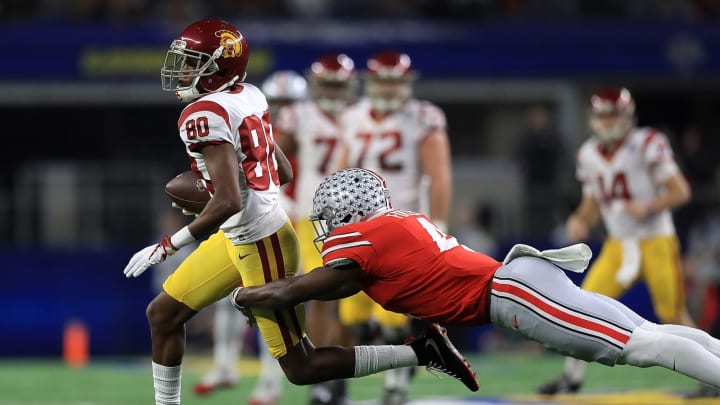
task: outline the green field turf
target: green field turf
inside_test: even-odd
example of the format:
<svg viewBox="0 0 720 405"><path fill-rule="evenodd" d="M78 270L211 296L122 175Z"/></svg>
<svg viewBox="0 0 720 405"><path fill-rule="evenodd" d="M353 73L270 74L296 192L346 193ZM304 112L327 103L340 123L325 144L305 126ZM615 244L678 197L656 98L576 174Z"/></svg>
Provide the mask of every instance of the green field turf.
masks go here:
<svg viewBox="0 0 720 405"><path fill-rule="evenodd" d="M10 359L0 360L0 405L109 405L154 404L149 358L127 359L93 359L90 365L81 369L69 369L59 360L32 360ZM537 385L557 375L562 368L563 358L556 355L517 354L513 355L477 355L468 357L477 373L481 384L481 391L472 394L460 383L444 375L440 379L419 368L409 390L411 399L434 397L503 397L524 403L540 401L532 393ZM663 394L689 391L696 387L694 380L661 368L640 369L627 366L609 367L593 364L588 369L585 391L588 395L604 393L625 393L635 391L649 391ZM183 387L183 404L211 405L220 404L246 404L246 398L253 386L258 368L257 361L241 361L240 369L244 377L235 389L221 391L200 399L191 393L192 385L210 365L208 357L188 357L184 366ZM352 380L349 390L354 401L373 400L381 397L382 379L378 375ZM305 405L308 387L297 387L286 382L281 405ZM638 403L615 400L583 402L577 403ZM696 401L684 401L693 404L701 403Z"/></svg>

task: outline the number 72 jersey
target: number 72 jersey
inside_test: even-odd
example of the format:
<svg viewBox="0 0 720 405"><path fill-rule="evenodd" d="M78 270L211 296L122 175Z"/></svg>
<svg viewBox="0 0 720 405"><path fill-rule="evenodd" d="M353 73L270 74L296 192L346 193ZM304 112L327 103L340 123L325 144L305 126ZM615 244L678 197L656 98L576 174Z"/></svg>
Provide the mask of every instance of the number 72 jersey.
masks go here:
<svg viewBox="0 0 720 405"><path fill-rule="evenodd" d="M400 110L380 119L374 117L369 99L363 99L345 111L341 121L342 138L348 153L348 166L369 169L379 174L385 179L392 194L393 207L419 212L421 205L421 199L428 198L422 194L423 189L421 180L422 174L419 156L419 145L432 130L446 130L446 117L442 110L430 102L413 99L407 101Z"/></svg>
<svg viewBox="0 0 720 405"><path fill-rule="evenodd" d="M661 133L651 128L635 128L612 154L605 153L601 144L594 138L587 139L577 154L577 177L583 186L583 194L592 196L600 205L603 220L609 236L613 238L644 238L673 235L675 232L670 211L665 210L644 220L638 220L629 215L625 209L625 203L632 200L647 203L663 192L664 183L679 170L674 160L672 150L666 137Z"/></svg>

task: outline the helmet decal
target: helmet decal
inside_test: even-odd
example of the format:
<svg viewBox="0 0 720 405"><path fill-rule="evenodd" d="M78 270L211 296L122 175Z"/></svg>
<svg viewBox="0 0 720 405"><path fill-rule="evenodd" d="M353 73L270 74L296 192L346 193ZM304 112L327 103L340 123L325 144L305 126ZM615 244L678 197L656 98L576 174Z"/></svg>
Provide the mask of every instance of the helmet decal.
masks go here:
<svg viewBox="0 0 720 405"><path fill-rule="evenodd" d="M314 226L318 237L316 241L323 241L331 231L339 227L364 220L379 213L386 212L392 208L389 191L383 178L370 170L357 168L351 168L338 171L325 178L318 187L313 198L313 211L311 215L311 220L319 225Z"/></svg>
<svg viewBox="0 0 720 405"><path fill-rule="evenodd" d="M238 33L227 30L219 30L215 32L215 36L220 37L220 45L222 45L224 49L223 52L222 57L226 58L231 57L236 57L242 55L243 49L241 40L243 36L237 36Z"/></svg>

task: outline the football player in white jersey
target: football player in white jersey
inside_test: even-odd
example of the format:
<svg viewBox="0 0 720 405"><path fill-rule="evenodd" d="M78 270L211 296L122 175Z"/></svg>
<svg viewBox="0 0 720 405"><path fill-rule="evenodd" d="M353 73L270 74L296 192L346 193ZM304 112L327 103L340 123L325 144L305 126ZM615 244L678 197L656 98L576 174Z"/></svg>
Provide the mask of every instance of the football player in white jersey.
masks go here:
<svg viewBox="0 0 720 405"><path fill-rule="evenodd" d="M685 307L683 275L679 245L674 226L671 211L689 201L691 193L688 183L675 162L672 149L665 135L653 128L635 126L635 103L627 88L610 88L597 91L590 98L590 127L594 135L584 142L577 155L577 177L582 185L582 199L580 204L568 218L566 228L568 239L573 242L585 240L591 228L602 219L607 235L600 253L582 283L583 289L618 299L635 283L644 280L650 293L656 315L661 322L695 326ZM579 390L583 382L585 363L579 360L567 358L562 376L540 387L537 391L542 394L573 393Z"/></svg>
<svg viewBox="0 0 720 405"><path fill-rule="evenodd" d="M393 51L379 52L368 60L364 80L364 97L344 113L341 122L344 150L343 167L359 167L372 170L385 179L393 193L393 206L400 209L422 212L428 215L443 231L447 230L447 219L452 193L450 148L444 111L432 103L414 98L412 92L416 74L412 69L410 57L406 54ZM357 336L365 335L367 322L372 320L379 325L382 338L388 343L398 342L410 327L410 319L404 316L384 310L362 293L340 301L340 322L353 328ZM389 371L385 375L385 389L383 405L401 404L405 401L410 369Z"/></svg>
<svg viewBox="0 0 720 405"><path fill-rule="evenodd" d="M213 329L213 364L211 368L194 387L194 392L199 395L205 395L211 393L217 389L232 387L236 385L238 378L236 369L239 355L242 351L242 338L246 333L248 326L244 316L233 308L227 300L221 300L214 305L215 311ZM273 73L263 82L261 89L268 100L270 115L273 120L277 117L279 108L306 98L307 86L305 79L296 72L288 70L281 70ZM263 339L259 339L259 355L261 364L259 378L248 402L249 405L271 405L276 404L282 392L282 371L276 360L271 357Z"/></svg>
<svg viewBox="0 0 720 405"><path fill-rule="evenodd" d="M356 99L357 77L353 60L345 54L329 54L321 57L312 63L306 74L311 95L309 99L281 108L274 122L274 127L277 141L290 160L295 162L294 180L289 184L293 192L294 206L291 215L300 244L301 272L308 272L322 264L322 260L314 244L315 234L309 217L312 211L313 192L326 176L338 167L341 150L340 130L338 126L339 115ZM313 301L307 304L306 324L308 333L315 343L322 346L338 344L339 326L336 301ZM337 405L345 402L345 381L334 381L312 386L309 403L313 405Z"/></svg>

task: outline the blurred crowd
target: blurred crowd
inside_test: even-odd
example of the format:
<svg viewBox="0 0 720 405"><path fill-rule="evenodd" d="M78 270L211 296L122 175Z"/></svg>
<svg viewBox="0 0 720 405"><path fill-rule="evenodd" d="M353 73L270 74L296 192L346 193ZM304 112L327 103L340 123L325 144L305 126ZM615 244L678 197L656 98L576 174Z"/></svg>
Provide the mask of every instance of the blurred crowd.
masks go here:
<svg viewBox="0 0 720 405"><path fill-rule="evenodd" d="M584 20L600 18L610 18L622 20L698 21L716 19L720 16L720 0L606 0L602 1L586 0L398 0L394 1L376 0L207 0L169 0L160 2L144 0L4 0L0 4L0 20L11 21L34 19L91 22L95 21L129 23L140 22L159 17L168 20L186 21L199 15L220 16L227 19L258 18L299 19L365 19L388 18L423 18L477 21L508 20L529 21L550 19Z"/></svg>

